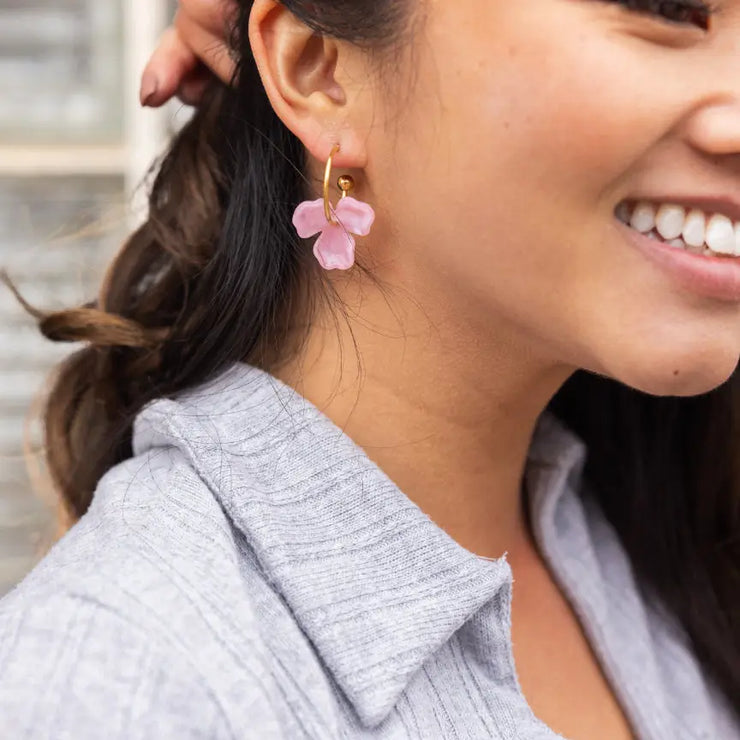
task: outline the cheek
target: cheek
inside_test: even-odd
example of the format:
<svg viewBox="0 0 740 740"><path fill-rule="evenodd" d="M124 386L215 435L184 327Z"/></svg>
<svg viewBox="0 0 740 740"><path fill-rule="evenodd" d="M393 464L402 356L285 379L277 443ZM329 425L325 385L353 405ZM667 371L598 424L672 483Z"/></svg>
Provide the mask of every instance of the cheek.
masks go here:
<svg viewBox="0 0 740 740"><path fill-rule="evenodd" d="M584 227L584 218L594 220L594 207L604 189L620 174L634 149L622 120L615 118L613 111L630 109L612 88L618 77L602 45L557 33L557 45L552 33L531 25L516 29L500 27L501 35L492 41L489 35L442 34L430 38L431 51L419 60L416 91L405 112L395 164L404 175L400 181L414 183L406 197L407 213L426 213L420 238L427 250L437 243L442 261L449 244L455 245L449 256L453 260L496 263L498 274L518 271L529 262L555 277L562 270L563 230L570 238Z"/></svg>
<svg viewBox="0 0 740 740"><path fill-rule="evenodd" d="M443 76L441 96L454 102L444 109L436 145L449 153L450 161L440 160L441 165L453 165L458 185L486 189L498 200L515 195L545 199L554 204L560 199L567 207L588 207L641 156L670 121L671 111L660 114L660 100L638 103L639 91L627 87L618 71L625 68L604 44L564 40L563 47L520 49L515 56ZM427 143L434 150L435 140Z"/></svg>
<svg viewBox="0 0 740 740"><path fill-rule="evenodd" d="M441 250L454 243L449 258L458 261L464 254L477 263L495 260L498 273L513 273L525 266L539 267L549 281L570 279L563 256L586 269L599 229L602 233L612 214L614 185L669 126L686 96L660 83L669 67L650 44L586 18L581 5L532 0L536 7L470 0L459 4L438 4L415 62L415 92L404 103L395 162L401 182L414 184L405 198L408 212L424 213L422 240L427 250L436 242ZM651 77L645 72L652 60Z"/></svg>
<svg viewBox="0 0 740 740"><path fill-rule="evenodd" d="M539 199L560 211L590 208L675 122L686 105L686 88L680 82L691 65L672 52L603 21L601 16L587 11L586 4L533 0L526 3L469 0L456 4L437 3L415 63L417 93L404 102L406 136L401 147L423 161L407 163L423 184L445 182L447 202L464 208L470 192L484 190L493 199L519 211L522 198L540 209Z"/></svg>

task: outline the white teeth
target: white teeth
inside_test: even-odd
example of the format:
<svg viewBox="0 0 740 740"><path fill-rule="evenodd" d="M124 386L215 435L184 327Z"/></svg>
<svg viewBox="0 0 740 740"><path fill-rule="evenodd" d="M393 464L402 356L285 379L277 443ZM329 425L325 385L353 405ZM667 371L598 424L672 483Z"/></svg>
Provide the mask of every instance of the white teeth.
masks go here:
<svg viewBox="0 0 740 740"><path fill-rule="evenodd" d="M686 244L693 247L702 247L705 241L706 219L703 211L695 209L689 212L683 225L682 236Z"/></svg>
<svg viewBox="0 0 740 740"><path fill-rule="evenodd" d="M642 233L649 233L655 226L655 210L651 203L643 202L638 202L632 214L629 223L631 227Z"/></svg>
<svg viewBox="0 0 740 740"><path fill-rule="evenodd" d="M681 206L669 203L659 205L646 201L637 201L632 208L627 200L618 205L615 213L619 220L651 238L660 239L672 246L684 248L691 252L699 254L716 254L740 256L740 220L734 222L724 215L715 213L710 215L698 209L688 210Z"/></svg>
<svg viewBox="0 0 740 740"><path fill-rule="evenodd" d="M705 239L708 246L715 252L721 254L734 254L735 248L735 236L733 224L731 220L725 216L720 214L715 214L708 220Z"/></svg>
<svg viewBox="0 0 740 740"><path fill-rule="evenodd" d="M655 218L657 231L666 241L674 239L681 235L683 229L685 218L685 209L680 206L668 204L663 204L658 210Z"/></svg>

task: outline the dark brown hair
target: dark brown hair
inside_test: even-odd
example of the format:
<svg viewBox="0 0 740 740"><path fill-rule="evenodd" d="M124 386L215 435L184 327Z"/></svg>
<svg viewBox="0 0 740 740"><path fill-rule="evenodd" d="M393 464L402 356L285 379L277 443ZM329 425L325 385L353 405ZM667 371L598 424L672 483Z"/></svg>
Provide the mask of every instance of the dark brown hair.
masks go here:
<svg viewBox="0 0 740 740"><path fill-rule="evenodd" d="M310 252L290 227L293 208L307 196L303 147L276 116L265 94L247 41L246 27L251 2L242 1L232 40L238 68L232 87L214 87L189 124L179 133L158 169L151 191L149 220L130 237L111 266L97 299L86 306L41 317L41 331L50 339L88 343L60 367L47 404L45 416L46 450L50 470L72 521L85 514L101 475L131 455L132 420L145 403L156 397L169 396L208 379L234 361L243 360L268 369L298 347L287 330L298 311L304 312L321 280ZM606 378L578 370L554 397L549 407L588 443L589 455L583 477L619 533L645 596L678 620L686 630L701 661L735 705L740 694L740 384L737 374L713 392L690 398L649 396ZM405 4L393 0L313 1L285 0L284 5L315 31L379 50L396 40L405 24Z"/></svg>

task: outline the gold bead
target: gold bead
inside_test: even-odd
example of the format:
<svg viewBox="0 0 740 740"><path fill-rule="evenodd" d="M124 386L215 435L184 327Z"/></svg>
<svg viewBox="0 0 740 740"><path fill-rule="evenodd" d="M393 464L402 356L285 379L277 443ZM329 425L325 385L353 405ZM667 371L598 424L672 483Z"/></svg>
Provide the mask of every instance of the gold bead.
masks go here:
<svg viewBox="0 0 740 740"><path fill-rule="evenodd" d="M338 188L342 191L343 195L349 193L354 187L354 182L353 178L349 175L342 175L337 179L337 184Z"/></svg>

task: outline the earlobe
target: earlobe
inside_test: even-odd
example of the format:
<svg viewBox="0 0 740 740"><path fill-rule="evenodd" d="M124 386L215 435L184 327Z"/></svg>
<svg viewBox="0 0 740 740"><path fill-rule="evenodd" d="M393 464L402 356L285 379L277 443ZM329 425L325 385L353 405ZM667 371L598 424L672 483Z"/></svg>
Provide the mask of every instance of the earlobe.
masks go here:
<svg viewBox="0 0 740 740"><path fill-rule="evenodd" d="M288 129L302 141L310 153L318 160L325 161L334 143L341 140L341 153L337 158L337 165L344 167L364 167L364 148L358 136L354 135L350 126L347 96L342 86L335 76L339 52L338 44L333 40L318 35L276 0L254 0L249 17L249 40L261 78L272 107Z"/></svg>

